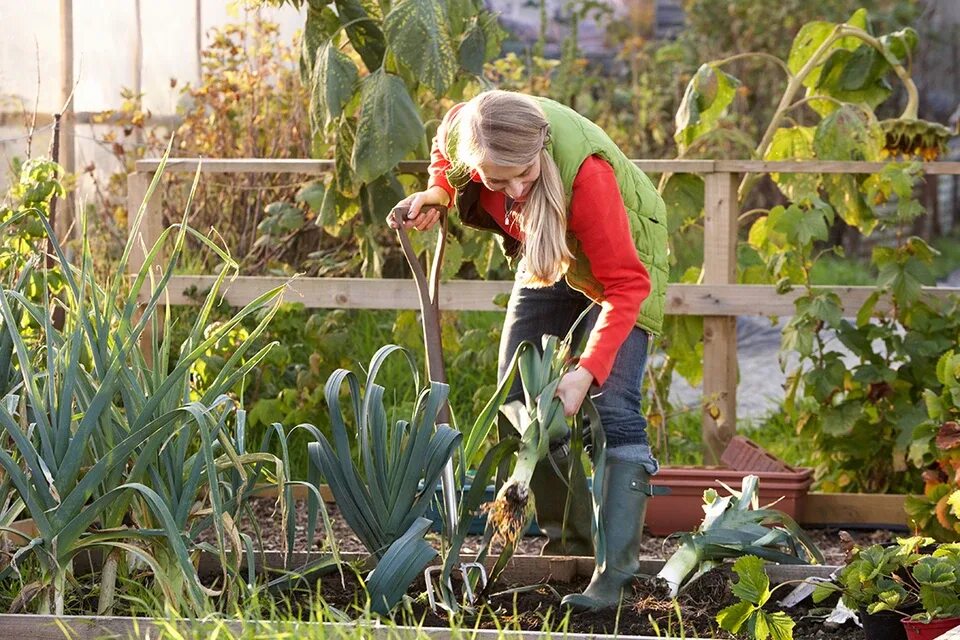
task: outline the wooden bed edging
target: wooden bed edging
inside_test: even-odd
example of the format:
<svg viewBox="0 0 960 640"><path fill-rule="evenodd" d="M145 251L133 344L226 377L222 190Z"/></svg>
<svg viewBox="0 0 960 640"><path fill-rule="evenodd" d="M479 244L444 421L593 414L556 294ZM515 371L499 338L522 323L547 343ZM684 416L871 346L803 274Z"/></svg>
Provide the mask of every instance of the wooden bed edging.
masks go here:
<svg viewBox="0 0 960 640"><path fill-rule="evenodd" d="M251 627L261 632L293 632L304 640L327 638L347 640L353 637L368 640L498 640L539 640L558 639L581 640L615 638L623 640L680 640L671 636L640 636L522 631L457 629L429 627L389 626L376 623L351 624L347 623L276 622L264 620L242 622L237 620L205 621L194 619L169 620L154 618L31 615L27 614L0 614L0 640L147 640L155 640L161 630L174 628L181 632L206 633L209 637L217 628L228 629L235 634ZM202 637L187 634L185 638ZM685 640L699 640L688 636Z"/></svg>
<svg viewBox="0 0 960 640"><path fill-rule="evenodd" d="M905 494L830 493L810 491L805 496L802 510L797 519L799 524L809 526L847 526L883 528L888 527L907 527L907 517L904 508ZM336 503L328 485L320 485L320 492L325 502ZM276 487L265 486L256 495L263 497L277 497ZM303 486L292 487L294 500L304 500L307 494Z"/></svg>
<svg viewBox="0 0 960 640"><path fill-rule="evenodd" d="M174 628L181 632L191 632L210 636L217 627L225 628L236 634L253 628L262 632L293 631L305 640L328 637L347 640L353 637L377 640L494 640L501 638L508 640L546 640L550 638L566 638L572 640L619 638L626 640L655 640L650 636L637 636L548 632L425 628L386 625L364 621L357 623L276 622L268 620L242 621L229 619L211 620L81 616L58 616L26 614L0 614L0 640L149 640L155 640L161 630ZM594 562L588 557L544 556L514 556L503 576L504 581L530 584L542 581L567 582L592 575ZM811 577L828 577L837 567L829 565L771 565L765 566L772 583L796 581ZM263 566L277 568L284 565L283 553L266 551L262 556ZM640 573L654 576L665 563L660 560L641 560ZM317 559L320 554L294 553L292 566L302 565L307 559ZM203 554L200 564L210 570L218 558L212 554ZM358 554L346 554L343 560L358 561L364 558ZM657 640L680 640L665 636ZM202 636L185 635L189 638Z"/></svg>

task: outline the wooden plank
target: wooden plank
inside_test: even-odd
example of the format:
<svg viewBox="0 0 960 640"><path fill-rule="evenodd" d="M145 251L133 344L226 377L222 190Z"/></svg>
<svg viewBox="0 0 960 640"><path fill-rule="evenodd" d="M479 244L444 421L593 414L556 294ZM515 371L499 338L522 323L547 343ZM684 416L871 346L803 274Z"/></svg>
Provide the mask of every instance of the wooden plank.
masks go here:
<svg viewBox="0 0 960 640"><path fill-rule="evenodd" d="M145 198L152 175L139 172L134 172L127 175L127 207L128 239L134 232L133 226L138 211ZM142 223L138 232L138 236L131 251L128 268L128 273L138 273L145 261L145 257L148 250L147 236L152 232ZM150 217L145 214L145 219Z"/></svg>
<svg viewBox="0 0 960 640"><path fill-rule="evenodd" d="M288 290L284 295L284 302L304 304L308 308L377 309L420 309L413 279L311 278L299 278L291 280L286 278L249 276L239 277L225 285L225 299L233 306L242 306L269 289L289 283ZM509 292L512 286L511 281L452 281L440 286L440 309L473 310L503 310L492 302L496 295ZM216 279L212 276L178 276L172 278L169 286L171 304L196 304L196 299L183 293L191 290L201 292L207 291Z"/></svg>
<svg viewBox="0 0 960 640"><path fill-rule="evenodd" d="M817 525L870 527L907 526L907 518L904 508L905 494L856 494L809 492L805 498L803 508L798 521L806 526Z"/></svg>
<svg viewBox="0 0 960 640"><path fill-rule="evenodd" d="M704 342L702 443L705 465L719 464L721 454L734 434L736 426L737 344L735 316L704 316ZM738 176L731 173L713 173L705 176L704 285L728 285L736 282L736 254L738 207L737 192Z"/></svg>
<svg viewBox="0 0 960 640"><path fill-rule="evenodd" d="M746 285L734 284L716 285L670 284L667 289L666 312L671 315L718 316L789 316L794 313L794 300L806 292L799 289L779 295L773 285ZM400 279L327 278L298 278L291 281L290 291L285 296L285 301L304 304L308 308L381 309L418 309L419 305L412 281ZM441 307L448 310L504 311L492 301L496 295L509 293L513 281L491 281L453 280L441 285ZM288 281L282 277L239 276L225 285L226 300L233 306L243 306L263 293ZM170 284L170 302L176 305L197 305L197 298L190 291L205 292L215 282L215 276L174 276ZM818 287L816 291L833 291L840 297L845 311L852 317L875 289L867 286ZM950 295L960 295L960 288L925 287L924 292L930 296L943 299ZM883 300L876 305L879 313L890 309L889 301Z"/></svg>
<svg viewBox="0 0 960 640"><path fill-rule="evenodd" d="M273 631L277 637L329 638L383 640L545 640L559 637L556 632L552 633L498 629L475 629L470 626L458 630L438 627L416 627L384 624L377 618L348 623L288 622L261 620L243 622L236 620L208 620L75 616L60 616L21 614L1 614L0 619L0 640L98 640L102 639L145 640L163 636L162 630L177 629L186 637L200 637L201 632L212 638L215 632L222 638L227 630L235 637L240 637L244 631L257 633L255 637L266 637L267 632ZM625 640L672 640L666 637L568 633L562 633L562 638L572 640L598 640L618 638ZM692 636L684 636L690 640L699 640Z"/></svg>
<svg viewBox="0 0 960 640"><path fill-rule="evenodd" d="M169 158L165 170L173 172L195 172L199 166L202 173L286 173L321 174L333 170L335 161L322 159L221 159ZM714 169L715 160L633 160L634 164L646 172L653 173L669 172L678 173L711 173ZM425 173L429 165L428 160L400 162L398 166L401 173ZM136 162L136 171L153 172L159 168L159 159L143 159Z"/></svg>
<svg viewBox="0 0 960 640"><path fill-rule="evenodd" d="M841 173L858 174L875 173L880 171L886 167L888 163L880 162L846 162L834 161L772 162L749 160L717 160L714 168L718 172L751 173L829 173L834 174ZM960 175L960 162L921 162L920 166L923 173L933 175Z"/></svg>
<svg viewBox="0 0 960 640"><path fill-rule="evenodd" d="M655 173L667 172L708 174L713 172L726 173L850 173L855 174L874 173L883 169L888 163L876 162L840 162L828 161L772 162L749 160L633 160L634 164L646 172ZM244 158L228 159L169 158L166 170L173 172L194 172L200 164L202 173L284 173L323 174L333 169L333 160ZM922 172L933 175L960 175L960 162L920 162ZM425 173L429 163L424 160L400 162L399 169L405 173ZM159 167L159 159L143 159L136 162L136 170L140 172L153 172Z"/></svg>
<svg viewBox="0 0 960 640"><path fill-rule="evenodd" d="M670 284L667 291L666 312L671 315L758 316L770 317L794 315L796 298L806 294L805 290L798 288L780 295L772 285L717 284L706 285ZM835 286L831 287L815 287L816 292L833 292L840 297L843 311L852 318L877 288L869 286ZM960 288L950 287L923 287L923 293L927 296L943 300L951 296L960 295ZM889 298L882 298L875 307L877 313L887 313L891 308Z"/></svg>
<svg viewBox="0 0 960 640"><path fill-rule="evenodd" d="M264 485L258 486L256 496L264 498L277 498L279 494L279 488L275 485L268 485ZM290 486L294 500L305 500L310 493L306 487L301 485ZM320 484L319 491L321 497L325 503L335 503L335 499L329 485L325 484Z"/></svg>
<svg viewBox="0 0 960 640"><path fill-rule="evenodd" d="M128 116L115 111L78 111L73 114L75 123L79 125L117 125ZM7 127L27 126L33 117L33 113L5 111L0 113L0 126ZM177 127L182 121L182 117L174 114L168 115L150 114L145 119L147 126ZM36 123L38 127L50 125L54 119L54 114L46 113L36 113Z"/></svg>

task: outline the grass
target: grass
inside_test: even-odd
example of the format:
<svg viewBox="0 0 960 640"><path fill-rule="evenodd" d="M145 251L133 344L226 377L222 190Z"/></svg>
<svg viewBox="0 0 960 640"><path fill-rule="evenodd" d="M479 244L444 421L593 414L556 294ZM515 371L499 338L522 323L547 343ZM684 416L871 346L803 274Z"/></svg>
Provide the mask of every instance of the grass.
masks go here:
<svg viewBox="0 0 960 640"><path fill-rule="evenodd" d="M737 433L746 436L774 455L794 466L814 466L810 456L810 450L785 421L782 412L774 411L760 419L740 419L737 424ZM701 415L698 410L685 412L667 420L667 439L668 455L664 455L663 449L653 451L662 464L679 465L703 465L701 445ZM654 434L650 434L652 442L656 440Z"/></svg>

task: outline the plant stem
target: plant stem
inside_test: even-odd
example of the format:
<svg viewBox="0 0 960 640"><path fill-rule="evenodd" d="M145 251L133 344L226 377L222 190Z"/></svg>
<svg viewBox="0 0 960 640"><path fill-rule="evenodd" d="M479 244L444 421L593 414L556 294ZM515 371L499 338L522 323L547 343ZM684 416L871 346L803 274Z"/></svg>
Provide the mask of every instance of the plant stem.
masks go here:
<svg viewBox="0 0 960 640"><path fill-rule="evenodd" d="M101 587L97 610L97 615L112 615L115 596L116 581L118 566L120 558L120 549L113 549L106 558L101 573Z"/></svg>
<svg viewBox="0 0 960 640"><path fill-rule="evenodd" d="M756 156L762 159L766 153L783 115L791 105L796 94L802 86L805 79L820 63L820 58L840 37L841 25L838 25L817 49L795 76L791 76L775 112L756 150ZM746 180L741 185L741 191Z"/></svg>
<svg viewBox="0 0 960 640"><path fill-rule="evenodd" d="M64 612L64 606L66 575L66 568L62 569L58 569L54 581L54 615L59 616L63 616Z"/></svg>
<svg viewBox="0 0 960 640"><path fill-rule="evenodd" d="M790 72L789 68L785 62L774 55L762 52L746 52L733 55L715 62L711 63L720 66L742 59L753 58L754 57L773 62L778 66L786 73L789 78Z"/></svg>

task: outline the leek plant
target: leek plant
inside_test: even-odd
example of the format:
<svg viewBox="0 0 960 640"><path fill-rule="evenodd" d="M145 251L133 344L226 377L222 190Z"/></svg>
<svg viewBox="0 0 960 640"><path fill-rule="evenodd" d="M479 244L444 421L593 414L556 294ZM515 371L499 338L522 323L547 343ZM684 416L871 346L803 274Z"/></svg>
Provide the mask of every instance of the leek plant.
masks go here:
<svg viewBox="0 0 960 640"><path fill-rule="evenodd" d="M535 514L534 496L530 488L530 482L537 464L547 455L551 441L560 441L569 437L570 431L561 401L556 396L556 390L562 377L571 366L571 344L569 339L562 342L555 336L544 335L542 341L542 352L537 350L532 343L520 344L515 361L520 374L524 395L524 403L518 400L503 406L501 410L517 432L520 438L516 461L511 475L500 489L494 501L486 507L496 540L511 548L515 546Z"/></svg>
<svg viewBox="0 0 960 640"><path fill-rule="evenodd" d="M127 242L113 278L103 285L96 278L84 223L78 265L70 264L42 210L30 211L44 227L54 252L53 264L38 270L39 254L24 266L19 281L30 271L39 270L46 285L54 271L65 283L59 296L51 298L45 285L40 303L13 287L0 294L0 368L9 362L18 383L0 403L0 428L13 443L12 450L0 449L0 465L37 527L38 535L18 551L3 573L9 575L30 555L41 568L39 584L25 585L23 592L43 594L39 610L61 614L75 555L94 548L107 552L101 574L99 612L109 612L114 601L117 572L124 556L149 568L169 607L203 613L210 590L201 585L193 563L200 529L214 528L217 549L226 573L228 544L236 565L239 557L235 521L245 492L224 495L231 477L243 476L246 488L259 464L276 461L263 454L244 454L229 433L240 415L227 395L264 357L271 344L249 354L280 302L283 287L264 293L225 322L207 330L206 321L226 279L238 266L221 248L183 222L165 228L132 281L126 273L134 241ZM162 304L165 288L182 258L188 234L216 253L225 264L203 303L197 322L177 351L160 325L170 317ZM213 383L201 391L191 387L190 370L203 353L248 318L261 319L246 341L240 344ZM147 202L159 184L165 157L133 222L131 238L137 238ZM62 327L52 323L54 314L63 314ZM188 212L199 177L198 171L187 205Z"/></svg>
<svg viewBox="0 0 960 640"><path fill-rule="evenodd" d="M437 554L422 541L426 528L423 516L434 497L435 487L445 466L461 442L461 433L446 424L437 424L438 413L448 397L448 385L433 381L427 389L419 390L418 368L410 352L396 345L385 345L371 359L363 392L356 374L344 369L335 370L326 383L325 392L331 422L332 442L318 432L318 441L308 444L308 454L312 465L327 481L344 518L367 549L379 561L369 581L374 609L384 614L394 606L412 581ZM410 419L399 419L391 426L384 401L385 388L376 381L387 358L394 354L404 356L413 385L420 391ZM347 425L349 413L353 415L359 445L358 461L352 456ZM345 412L339 395L344 384L349 388L349 412Z"/></svg>
<svg viewBox="0 0 960 640"><path fill-rule="evenodd" d="M770 507L758 508L759 478L752 474L743 478L740 492L725 486L731 495L721 497L713 488L704 492L704 519L695 532L680 534L680 546L667 561L656 577L666 584L670 597L676 597L679 592L708 571L722 564L725 559L751 555L770 561L786 564L823 563L823 555L811 538L786 514Z"/></svg>

